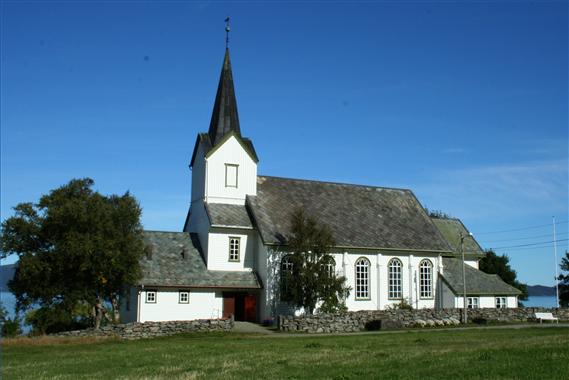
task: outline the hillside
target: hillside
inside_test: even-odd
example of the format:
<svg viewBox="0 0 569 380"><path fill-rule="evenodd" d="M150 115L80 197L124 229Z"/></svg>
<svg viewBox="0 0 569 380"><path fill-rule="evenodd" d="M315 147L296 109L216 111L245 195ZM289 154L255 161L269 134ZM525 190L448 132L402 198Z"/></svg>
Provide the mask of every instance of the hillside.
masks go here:
<svg viewBox="0 0 569 380"><path fill-rule="evenodd" d="M556 289L554 286L548 287L550 286L536 285L528 285L527 288L529 296L555 296L556 294Z"/></svg>

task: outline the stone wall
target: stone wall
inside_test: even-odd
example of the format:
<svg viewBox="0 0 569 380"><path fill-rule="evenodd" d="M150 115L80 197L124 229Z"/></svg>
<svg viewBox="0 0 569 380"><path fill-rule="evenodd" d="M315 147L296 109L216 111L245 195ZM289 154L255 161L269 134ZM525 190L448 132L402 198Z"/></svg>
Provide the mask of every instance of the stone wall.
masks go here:
<svg viewBox="0 0 569 380"><path fill-rule="evenodd" d="M60 336L101 337L117 337L127 340L155 337L172 335L180 333L195 332L229 331L233 328L234 324L233 319L212 319L210 320L177 321L133 323L103 326L99 330L89 329L63 332L53 335Z"/></svg>
<svg viewBox="0 0 569 380"><path fill-rule="evenodd" d="M413 310L382 310L350 312L334 314L321 314L310 316L293 317L289 316L278 316L278 328L283 331L314 333L352 332L366 330L417 327L426 327L458 325L462 319L462 309L415 309ZM525 322L535 320L535 312L550 312L560 320L569 321L569 309L565 308L556 309L538 308L519 308L497 309L489 308L487 309L469 309L467 314L470 321L507 322Z"/></svg>

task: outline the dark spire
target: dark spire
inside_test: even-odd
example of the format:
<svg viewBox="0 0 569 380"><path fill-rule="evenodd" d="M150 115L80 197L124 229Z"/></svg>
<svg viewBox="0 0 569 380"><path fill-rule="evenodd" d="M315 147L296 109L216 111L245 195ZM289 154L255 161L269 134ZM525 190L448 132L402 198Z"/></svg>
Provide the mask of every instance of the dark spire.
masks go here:
<svg viewBox="0 0 569 380"><path fill-rule="evenodd" d="M236 98L234 89L232 72L229 53L229 49L226 49L223 65L219 82L211 120L208 133L210 137L212 145L216 145L223 137L226 134L233 130L240 138L240 130Z"/></svg>

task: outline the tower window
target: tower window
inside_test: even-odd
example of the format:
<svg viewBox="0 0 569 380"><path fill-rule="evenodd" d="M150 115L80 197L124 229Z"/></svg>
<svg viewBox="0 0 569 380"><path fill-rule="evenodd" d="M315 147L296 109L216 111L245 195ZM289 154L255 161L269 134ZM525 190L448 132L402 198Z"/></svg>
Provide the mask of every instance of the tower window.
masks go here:
<svg viewBox="0 0 569 380"><path fill-rule="evenodd" d="M225 164L225 187L232 187L237 188L238 186L238 165L232 164Z"/></svg>
<svg viewBox="0 0 569 380"><path fill-rule="evenodd" d="M240 238L238 237L230 237L229 240L229 261L235 262L239 262L240 260Z"/></svg>

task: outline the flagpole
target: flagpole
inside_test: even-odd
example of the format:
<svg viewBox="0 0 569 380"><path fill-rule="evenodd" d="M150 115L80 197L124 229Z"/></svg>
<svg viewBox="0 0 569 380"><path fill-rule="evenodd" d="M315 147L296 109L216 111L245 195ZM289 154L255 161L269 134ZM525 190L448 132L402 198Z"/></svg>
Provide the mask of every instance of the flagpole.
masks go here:
<svg viewBox="0 0 569 380"><path fill-rule="evenodd" d="M555 268L555 275L556 297L556 303L558 309L560 307L559 302L559 294L558 273L558 265L557 254L556 233L556 229L555 216L552 217L553 229L553 240L554 246Z"/></svg>

